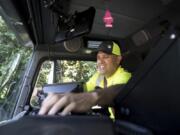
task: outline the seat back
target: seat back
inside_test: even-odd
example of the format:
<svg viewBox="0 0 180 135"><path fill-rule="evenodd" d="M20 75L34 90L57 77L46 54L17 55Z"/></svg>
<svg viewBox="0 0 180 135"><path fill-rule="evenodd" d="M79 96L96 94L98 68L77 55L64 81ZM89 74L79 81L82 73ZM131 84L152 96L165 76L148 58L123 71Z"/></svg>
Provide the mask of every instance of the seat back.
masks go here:
<svg viewBox="0 0 180 135"><path fill-rule="evenodd" d="M163 37L159 42L157 46L153 49L145 59L140 68L136 71L134 75L125 87L125 89L119 95L117 99L117 118L125 120L137 124L152 130L156 134L180 134L179 126L180 124L180 92L179 87L180 89L180 82L179 84L180 76L180 39L178 36L177 31L171 28ZM173 33L177 37L173 39Z"/></svg>

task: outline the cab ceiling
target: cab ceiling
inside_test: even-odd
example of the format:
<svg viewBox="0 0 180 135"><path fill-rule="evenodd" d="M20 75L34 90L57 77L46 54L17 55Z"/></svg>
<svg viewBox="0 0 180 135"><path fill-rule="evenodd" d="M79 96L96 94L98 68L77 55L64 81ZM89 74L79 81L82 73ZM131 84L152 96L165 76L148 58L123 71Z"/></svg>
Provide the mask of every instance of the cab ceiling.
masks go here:
<svg viewBox="0 0 180 135"><path fill-rule="evenodd" d="M87 9L91 6L95 7L96 13L94 21L92 30L89 36L96 35L100 35L103 37L109 37L122 39L136 32L146 25L149 21L158 16L166 10L168 9L168 5L174 0L58 0L60 4L64 5L64 10L69 13L73 13L75 11L82 11ZM0 2L2 7L5 9L7 13L10 18L16 18L16 19L10 19L13 21L17 21L17 22L22 21L17 19L13 7L10 8L10 5L14 6L23 22L34 44L38 45L54 43L53 42L57 27L57 18L53 16L50 10L43 7L44 0L1 0ZM114 19L113 28L109 29L104 27L103 17L107 8L110 10ZM21 26L18 26L17 30L19 30ZM11 24L18 24L15 22ZM17 27L16 25L13 27Z"/></svg>
<svg viewBox="0 0 180 135"><path fill-rule="evenodd" d="M144 26L147 22L161 14L166 8L166 5L170 3L172 1L168 0L72 0L70 6L71 12L76 11L74 10L81 11L82 11L86 9L90 6L92 6L96 8L96 14L91 34L99 35L104 34L107 36L110 36L120 38L124 38L133 33ZM107 8L108 9L110 10L114 19L113 28L105 28L103 20L103 17Z"/></svg>

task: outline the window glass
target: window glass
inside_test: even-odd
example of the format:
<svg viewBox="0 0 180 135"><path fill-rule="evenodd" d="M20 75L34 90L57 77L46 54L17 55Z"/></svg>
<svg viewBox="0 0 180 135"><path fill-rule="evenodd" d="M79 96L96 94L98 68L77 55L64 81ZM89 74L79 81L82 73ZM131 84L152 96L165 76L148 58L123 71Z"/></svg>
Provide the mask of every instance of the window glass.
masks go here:
<svg viewBox="0 0 180 135"><path fill-rule="evenodd" d="M33 106L33 108L39 108L41 102L45 96L44 94L43 96L42 87L46 84L55 84L60 83L79 82L85 82L95 73L96 69L96 62L91 61L87 61L63 60L56 60L52 61L46 61L42 63L39 73L36 83L31 100L31 106Z"/></svg>
<svg viewBox="0 0 180 135"><path fill-rule="evenodd" d="M11 118L19 95L20 93L20 86L26 64L32 53L32 48L23 46L19 44L15 35L7 26L5 22L1 16L0 17L0 121L4 120L9 119Z"/></svg>

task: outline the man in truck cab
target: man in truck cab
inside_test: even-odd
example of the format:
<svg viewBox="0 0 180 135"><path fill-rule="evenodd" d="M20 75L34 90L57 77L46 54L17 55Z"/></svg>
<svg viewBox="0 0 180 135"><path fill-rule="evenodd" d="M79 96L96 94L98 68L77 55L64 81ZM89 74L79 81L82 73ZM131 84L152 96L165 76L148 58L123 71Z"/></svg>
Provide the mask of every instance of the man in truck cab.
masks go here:
<svg viewBox="0 0 180 135"><path fill-rule="evenodd" d="M39 112L39 114L49 114L51 115L57 113L57 111L61 109L61 108L65 108L64 109L61 114L64 115L72 111L79 112L83 112L89 110L92 106L97 105L109 105L111 104L113 99L117 93L119 93L117 89L118 87L116 86L121 86L127 83L130 78L131 78L131 74L123 69L120 65L121 59L122 61L121 51L119 45L112 41L105 41L100 44L100 45L98 49L97 58L97 72L85 83L84 88L86 92L78 94L72 94L72 93L60 95L61 94L51 94L45 99ZM109 112L110 112L111 118L114 118L114 109L112 108L108 108ZM108 91L107 91L109 87L114 86ZM102 102L103 104L100 103Z"/></svg>

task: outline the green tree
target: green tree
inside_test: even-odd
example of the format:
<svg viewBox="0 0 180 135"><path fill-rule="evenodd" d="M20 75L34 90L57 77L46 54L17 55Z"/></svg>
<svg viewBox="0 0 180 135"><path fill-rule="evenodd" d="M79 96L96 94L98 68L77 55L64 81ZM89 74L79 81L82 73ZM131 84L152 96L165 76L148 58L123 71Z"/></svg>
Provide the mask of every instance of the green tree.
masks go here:
<svg viewBox="0 0 180 135"><path fill-rule="evenodd" d="M47 84L48 80L48 76L50 72L51 67L51 63L53 62L49 61L45 61L45 63L43 63L38 77L38 81L37 82L36 87L40 87L40 88L45 84Z"/></svg>
<svg viewBox="0 0 180 135"><path fill-rule="evenodd" d="M30 48L28 49L21 45L20 45L15 36L13 32L9 29L4 21L0 15L0 101L5 98L9 94L7 93L12 93L9 91L12 83L12 80L16 81L20 79L20 73L23 69L24 71L24 65L26 64L29 57L32 52L32 49Z"/></svg>
<svg viewBox="0 0 180 135"><path fill-rule="evenodd" d="M85 82L95 73L96 69L95 62L87 61L82 61L76 60L78 61L70 60L54 60L56 61L46 61L42 64L41 68L37 81L36 88L41 88L44 84L48 84L48 80L50 76L49 75L52 69L53 62L54 62L55 66L55 79L53 83L57 83L72 82Z"/></svg>
<svg viewBox="0 0 180 135"><path fill-rule="evenodd" d="M92 75L95 71L95 66L94 62L86 61L63 61L60 66L63 70L62 71L63 73L62 74L64 78L72 81L86 82Z"/></svg>

